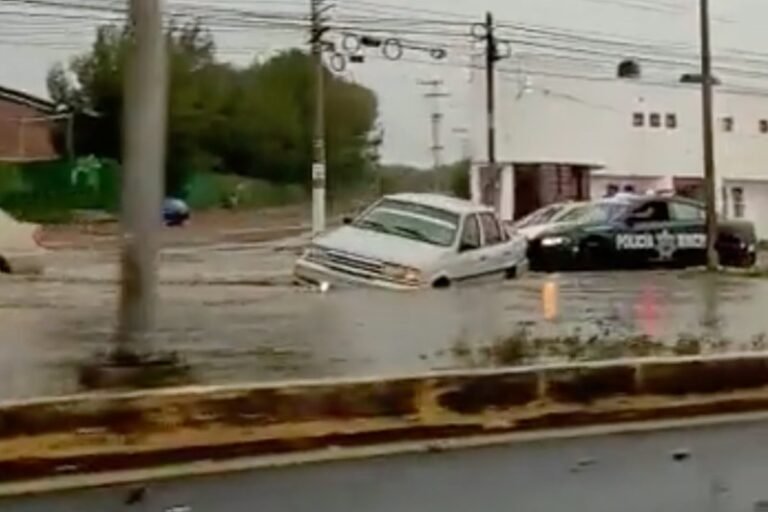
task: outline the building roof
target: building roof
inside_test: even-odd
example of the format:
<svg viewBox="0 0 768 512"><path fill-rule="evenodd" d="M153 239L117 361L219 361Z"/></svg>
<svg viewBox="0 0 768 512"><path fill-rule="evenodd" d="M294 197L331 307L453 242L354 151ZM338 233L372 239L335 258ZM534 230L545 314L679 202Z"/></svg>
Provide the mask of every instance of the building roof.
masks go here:
<svg viewBox="0 0 768 512"><path fill-rule="evenodd" d="M20 91L6 87L0 86L0 99L28 106L44 112L51 112L55 110L55 104L49 100L45 99Z"/></svg>
<svg viewBox="0 0 768 512"><path fill-rule="evenodd" d="M465 200L440 194L424 193L398 193L400 194L388 195L387 198L397 200L415 203L459 214L465 214L480 211L490 211L490 208Z"/></svg>
<svg viewBox="0 0 768 512"><path fill-rule="evenodd" d="M533 165L537 166L552 165L559 166L582 167L588 168L594 170L599 170L604 168L606 164L593 161L586 161L566 160L562 161L546 160L515 160L511 162L514 165Z"/></svg>

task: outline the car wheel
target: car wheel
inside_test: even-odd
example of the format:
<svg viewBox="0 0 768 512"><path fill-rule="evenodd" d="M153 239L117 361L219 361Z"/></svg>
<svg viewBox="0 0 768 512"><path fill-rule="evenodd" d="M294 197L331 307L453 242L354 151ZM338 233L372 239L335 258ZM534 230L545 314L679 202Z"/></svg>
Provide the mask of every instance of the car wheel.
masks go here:
<svg viewBox="0 0 768 512"><path fill-rule="evenodd" d="M451 280L445 277L441 277L434 281L432 287L435 289L446 289L451 287Z"/></svg>
<svg viewBox="0 0 768 512"><path fill-rule="evenodd" d="M0 273L8 274L12 274L12 270L8 262L5 258L1 257L0 258Z"/></svg>
<svg viewBox="0 0 768 512"><path fill-rule="evenodd" d="M589 239L584 242L580 252L579 263L579 269L584 270L597 270L604 269L607 262L605 260L605 252L600 241L592 239L592 240Z"/></svg>

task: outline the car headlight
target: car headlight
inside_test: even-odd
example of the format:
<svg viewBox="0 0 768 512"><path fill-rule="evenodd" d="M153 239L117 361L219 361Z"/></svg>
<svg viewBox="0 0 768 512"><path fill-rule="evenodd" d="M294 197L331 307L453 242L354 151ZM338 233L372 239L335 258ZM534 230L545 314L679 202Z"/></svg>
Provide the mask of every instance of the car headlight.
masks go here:
<svg viewBox="0 0 768 512"><path fill-rule="evenodd" d="M419 270L403 266L387 264L382 269L382 273L387 277L394 280L404 282L411 285L415 285L421 283L421 273Z"/></svg>
<svg viewBox="0 0 768 512"><path fill-rule="evenodd" d="M327 257L327 251L321 247L315 246L310 246L304 251L303 258L310 261L320 262L324 261Z"/></svg>
<svg viewBox="0 0 768 512"><path fill-rule="evenodd" d="M566 245L570 243L570 238L563 236L549 236L551 237L546 237L541 240L542 247L553 247Z"/></svg>

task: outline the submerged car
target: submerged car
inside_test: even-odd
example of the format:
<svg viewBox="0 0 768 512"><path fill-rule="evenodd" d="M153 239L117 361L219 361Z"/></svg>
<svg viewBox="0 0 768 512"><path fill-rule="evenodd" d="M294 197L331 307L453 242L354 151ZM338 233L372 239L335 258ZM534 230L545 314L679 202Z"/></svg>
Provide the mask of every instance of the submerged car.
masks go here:
<svg viewBox="0 0 768 512"><path fill-rule="evenodd" d="M178 227L182 226L188 222L190 218L190 209L186 202L180 199L170 197L163 200L162 209L163 221L167 227Z"/></svg>
<svg viewBox="0 0 768 512"><path fill-rule="evenodd" d="M435 287L447 287L456 282L496 274L510 278L514 277L527 266L525 237L507 232L492 209L459 199L433 194L396 194L380 199L357 218L347 220L346 225L317 238L295 265L295 275L300 281L313 283L340 282L368 285L401 290Z"/></svg>
<svg viewBox="0 0 768 512"><path fill-rule="evenodd" d="M534 238L559 224L573 221L575 212L579 211L586 203L582 202L562 202L549 205L541 208L535 211L513 224L512 227L529 240Z"/></svg>
<svg viewBox="0 0 768 512"><path fill-rule="evenodd" d="M44 257L45 251L41 244L41 229L38 225L19 221L5 211L0 210L0 272L11 273L38 274L44 270Z"/></svg>
<svg viewBox="0 0 768 512"><path fill-rule="evenodd" d="M689 267L705 265L707 243L704 206L699 202L677 197L643 196L626 196L598 201L573 212L576 220L553 227L529 241L528 256L532 269L540 271L585 270L655 267ZM719 220L716 246L721 266L750 267L756 263L756 238L754 226L748 222Z"/></svg>

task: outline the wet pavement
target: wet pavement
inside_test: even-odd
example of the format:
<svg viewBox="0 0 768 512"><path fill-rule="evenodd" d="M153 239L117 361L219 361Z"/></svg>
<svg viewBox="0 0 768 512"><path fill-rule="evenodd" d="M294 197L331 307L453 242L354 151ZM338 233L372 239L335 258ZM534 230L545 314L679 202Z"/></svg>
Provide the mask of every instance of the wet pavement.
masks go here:
<svg viewBox="0 0 768 512"><path fill-rule="evenodd" d="M436 450L428 454L409 454L262 469L194 478L180 478L139 486L126 486L66 492L14 499L0 499L0 508L5 512L211 512L250 512L256 509L271 512L357 511L380 512L426 511L463 512L468 510L546 512L566 510L576 512L639 512L662 511L689 512L762 512L768 508L765 473L767 423L763 421L664 429L601 436L552 439L445 452Z"/></svg>
<svg viewBox="0 0 768 512"><path fill-rule="evenodd" d="M692 271L576 274L554 277L532 274L516 281L483 283L447 290L407 294L358 289L337 289L325 294L290 285L289 270L301 240L287 243L225 245L170 250L164 255L157 347L181 353L192 366L195 378L202 382L222 382L394 374L483 366L632 356L768 349L768 319L764 305L768 298L768 279L720 275L711 277ZM116 313L115 254L107 251L59 251L52 253L47 274L41 278L3 277L0 287L0 319L3 331L0 343L0 399L78 392L75 368L87 358L109 348Z"/></svg>

